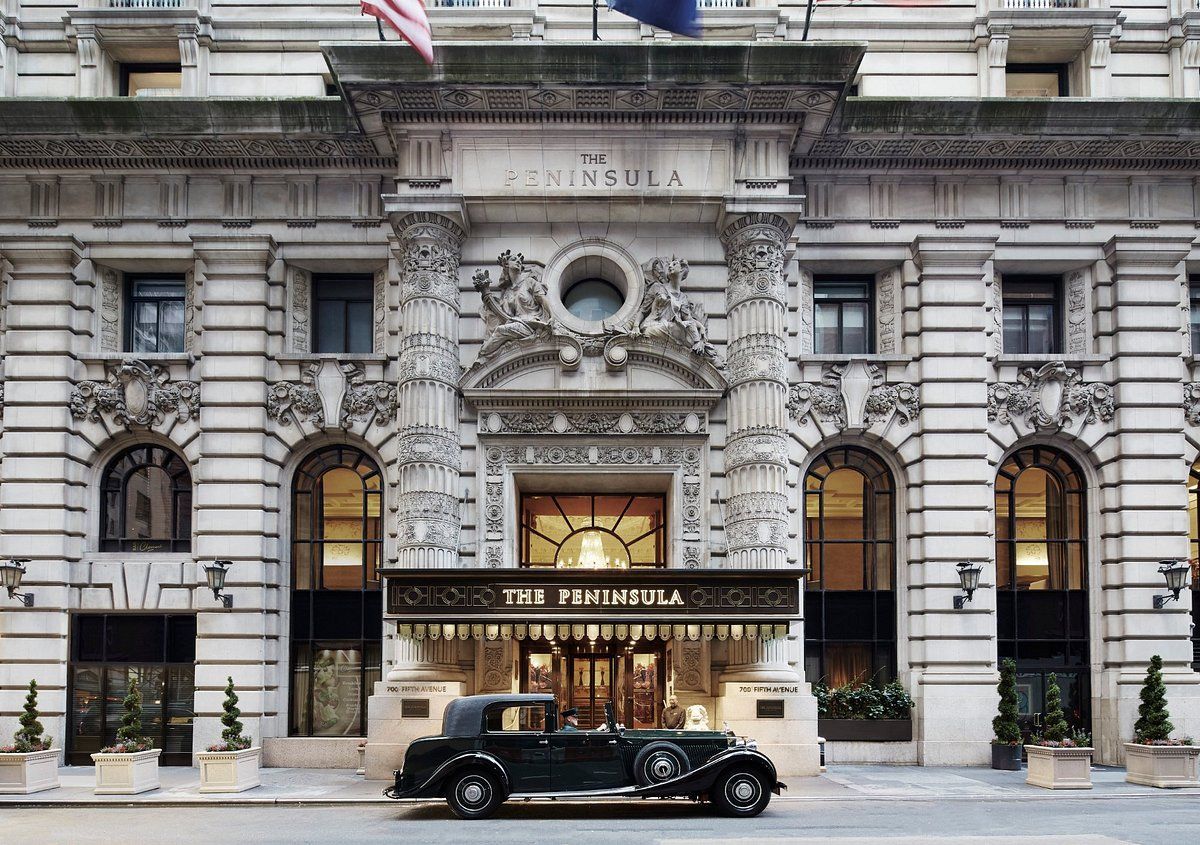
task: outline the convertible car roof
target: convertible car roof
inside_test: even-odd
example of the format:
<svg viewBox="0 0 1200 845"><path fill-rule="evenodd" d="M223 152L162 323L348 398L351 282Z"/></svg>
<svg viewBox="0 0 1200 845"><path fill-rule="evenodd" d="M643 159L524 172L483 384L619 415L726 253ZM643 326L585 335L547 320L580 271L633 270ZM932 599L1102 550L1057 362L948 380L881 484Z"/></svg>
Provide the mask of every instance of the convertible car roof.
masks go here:
<svg viewBox="0 0 1200 845"><path fill-rule="evenodd" d="M544 693L529 694L495 694L468 696L456 699L448 704L445 710L443 720L442 735L448 737L473 737L479 735L484 710L490 706L499 703L510 704L515 706L542 703L552 703L556 700L552 694Z"/></svg>

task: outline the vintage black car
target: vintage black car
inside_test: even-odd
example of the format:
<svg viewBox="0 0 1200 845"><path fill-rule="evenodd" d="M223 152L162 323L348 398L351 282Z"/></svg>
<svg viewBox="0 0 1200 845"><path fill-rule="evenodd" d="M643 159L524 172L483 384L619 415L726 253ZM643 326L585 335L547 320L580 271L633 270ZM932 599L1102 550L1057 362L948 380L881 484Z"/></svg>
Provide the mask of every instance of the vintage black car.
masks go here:
<svg viewBox="0 0 1200 845"><path fill-rule="evenodd" d="M611 701L605 707L606 725L591 731L559 730L556 699L550 694L473 695L452 701L444 713L442 735L418 739L410 745L394 785L383 793L397 799L445 798L455 814L467 820L489 817L506 799L613 797L688 797L698 800L707 798L720 813L737 817L754 817L767 806L772 792L779 794L786 786L778 781L774 764L752 744L725 731L627 730L616 723Z"/></svg>

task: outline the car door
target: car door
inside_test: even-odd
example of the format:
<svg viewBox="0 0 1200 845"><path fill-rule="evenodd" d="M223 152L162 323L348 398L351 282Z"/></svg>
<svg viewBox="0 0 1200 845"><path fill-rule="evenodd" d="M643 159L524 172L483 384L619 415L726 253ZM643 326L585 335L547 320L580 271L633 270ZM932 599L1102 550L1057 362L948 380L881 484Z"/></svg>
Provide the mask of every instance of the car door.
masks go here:
<svg viewBox="0 0 1200 845"><path fill-rule="evenodd" d="M535 705L499 704L485 711L483 725L480 735L480 749L498 759L509 776L511 793L534 793L550 791L550 735L545 728L553 723L547 720L547 706L540 703Z"/></svg>
<svg viewBox="0 0 1200 845"><path fill-rule="evenodd" d="M551 790L557 792L586 791L622 787L630 784L621 758L618 738L614 734L601 731L558 731L550 735L551 761Z"/></svg>

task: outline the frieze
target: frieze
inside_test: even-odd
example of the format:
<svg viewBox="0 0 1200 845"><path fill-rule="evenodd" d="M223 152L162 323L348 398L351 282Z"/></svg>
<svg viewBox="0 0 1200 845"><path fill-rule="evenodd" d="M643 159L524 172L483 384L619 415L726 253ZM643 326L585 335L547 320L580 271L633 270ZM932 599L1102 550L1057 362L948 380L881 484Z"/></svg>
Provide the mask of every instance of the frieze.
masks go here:
<svg viewBox="0 0 1200 845"><path fill-rule="evenodd" d="M480 419L481 431L490 434L691 434L704 432L706 426L706 417L695 413L673 413L661 412L629 413L498 412L482 415Z"/></svg>
<svg viewBox="0 0 1200 845"><path fill-rule="evenodd" d="M1080 373L1060 361L1047 363L1037 370L1026 368L1019 371L1016 383L1001 383L990 386L988 393L988 420L1005 425L1018 419L1034 429L1057 429L1073 423L1111 422L1115 412L1112 387L1105 384L1084 382Z"/></svg>
<svg viewBox="0 0 1200 845"><path fill-rule="evenodd" d="M397 457L398 463L434 463L459 470L461 459L461 447L456 443L444 437L426 434L419 434L401 438L398 444Z"/></svg>
<svg viewBox="0 0 1200 845"><path fill-rule="evenodd" d="M920 408L917 388L909 383L887 384L884 368L861 361L852 361L846 364L831 364L824 367L820 384L804 383L794 385L789 392L788 410L797 423L804 426L814 417L839 429L860 429L895 419L902 425L909 425L917 418Z"/></svg>
<svg viewBox="0 0 1200 845"><path fill-rule="evenodd" d="M226 169L239 164L256 167L337 166L382 166L385 162L368 138L243 138L227 135L216 138L175 137L163 136L148 138L106 138L90 135L86 137L48 137L10 136L0 139L0 168L25 168L42 165L57 169L80 168L92 170L116 163L121 167L158 170L170 167L209 167Z"/></svg>
<svg viewBox="0 0 1200 845"><path fill-rule="evenodd" d="M107 415L115 426L136 425L150 427L162 423L167 415L174 414L180 422L186 422L199 413L200 387L198 383L185 380L171 381L169 374L165 368L128 357L118 365L109 368L106 382L82 381L74 387L70 400L70 412L75 419L98 422Z"/></svg>
<svg viewBox="0 0 1200 845"><path fill-rule="evenodd" d="M724 451L725 465L727 470L746 465L767 463L787 465L787 443L783 434L775 435L754 434L749 436L742 436L727 442Z"/></svg>

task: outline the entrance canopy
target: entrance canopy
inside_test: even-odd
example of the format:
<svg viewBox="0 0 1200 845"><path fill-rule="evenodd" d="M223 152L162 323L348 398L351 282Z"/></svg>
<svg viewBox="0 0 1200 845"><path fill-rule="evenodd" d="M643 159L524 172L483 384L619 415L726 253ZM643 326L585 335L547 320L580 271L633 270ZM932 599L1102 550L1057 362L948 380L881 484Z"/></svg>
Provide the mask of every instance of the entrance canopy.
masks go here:
<svg viewBox="0 0 1200 845"><path fill-rule="evenodd" d="M531 569L387 570L386 615L400 622L400 635L415 638L570 640L737 639L786 636L789 622L799 619L803 569L773 570L567 570Z"/></svg>

